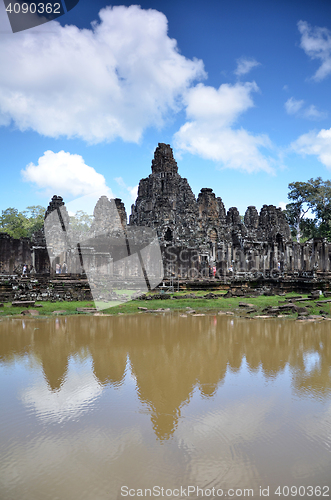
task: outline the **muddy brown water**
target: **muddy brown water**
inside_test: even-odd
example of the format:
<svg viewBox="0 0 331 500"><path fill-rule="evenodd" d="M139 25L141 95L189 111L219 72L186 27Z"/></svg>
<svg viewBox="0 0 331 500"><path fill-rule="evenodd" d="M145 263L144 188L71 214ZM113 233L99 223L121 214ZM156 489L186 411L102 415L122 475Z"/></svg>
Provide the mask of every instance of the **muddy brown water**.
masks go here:
<svg viewBox="0 0 331 500"><path fill-rule="evenodd" d="M117 317L63 317L40 319L3 319L0 324L0 500L107 500L126 498L279 498L331 498L331 322L305 323L279 319L251 320L222 316L182 317L174 313L155 316L143 314Z"/></svg>

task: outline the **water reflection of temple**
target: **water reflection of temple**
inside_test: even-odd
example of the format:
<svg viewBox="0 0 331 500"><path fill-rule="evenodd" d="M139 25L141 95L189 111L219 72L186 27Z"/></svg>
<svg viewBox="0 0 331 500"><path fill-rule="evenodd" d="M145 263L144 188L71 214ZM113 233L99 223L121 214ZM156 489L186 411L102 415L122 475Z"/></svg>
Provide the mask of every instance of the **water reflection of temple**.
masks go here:
<svg viewBox="0 0 331 500"><path fill-rule="evenodd" d="M250 371L261 371L266 378L276 377L287 366L291 369L293 387L296 392L322 397L331 394L330 370L331 344L328 322L318 324L300 324L290 321L252 321L213 316L180 318L172 315L146 317L141 315L126 317L73 317L39 320L8 320L0 323L0 362L7 365L24 356L28 356L31 365L41 366L50 391L60 391L68 372L70 358L92 360L94 376L102 386L118 387L123 385L128 359L135 379L138 397L150 414L154 430L159 439L168 439L175 429L183 407L192 397L193 392L197 387L203 397L212 399L228 371L237 372L245 361ZM313 353L317 362L311 366L307 361Z"/></svg>

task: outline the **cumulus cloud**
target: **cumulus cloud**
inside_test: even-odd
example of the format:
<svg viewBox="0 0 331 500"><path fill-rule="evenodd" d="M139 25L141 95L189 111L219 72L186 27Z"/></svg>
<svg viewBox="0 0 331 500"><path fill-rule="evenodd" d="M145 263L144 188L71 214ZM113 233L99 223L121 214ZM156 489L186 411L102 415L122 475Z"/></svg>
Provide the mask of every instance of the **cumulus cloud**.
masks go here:
<svg viewBox="0 0 331 500"><path fill-rule="evenodd" d="M291 115L297 115L308 119L317 120L323 119L327 117L327 113L323 111L318 110L315 105L311 105L306 107L304 107L305 100L297 100L291 96L285 103L285 108L287 113Z"/></svg>
<svg viewBox="0 0 331 500"><path fill-rule="evenodd" d="M246 58L242 57L242 58L237 59L237 67L235 71L234 72L236 75L240 77L240 76L248 73L255 67L260 65L261 63L257 62L255 59L251 58Z"/></svg>
<svg viewBox="0 0 331 500"><path fill-rule="evenodd" d="M218 126L223 126L232 124L242 112L248 109L254 105L250 93L259 89L254 81L253 83L238 83L234 85L227 84L223 84L217 89L203 84L199 84L193 88L189 89L186 95L186 111L187 117L197 120L210 121L216 122Z"/></svg>
<svg viewBox="0 0 331 500"><path fill-rule="evenodd" d="M311 27L306 21L298 21L298 28L301 35L301 39L300 46L311 59L319 59L322 63L312 78L317 81L320 81L327 77L331 72L331 31L326 28L316 27Z"/></svg>
<svg viewBox="0 0 331 500"><path fill-rule="evenodd" d="M85 164L84 159L79 155L61 151L57 153L49 150L44 153L38 160L37 165L30 163L21 172L24 181L33 183L47 195L51 195L56 193L62 196L75 197L98 196L105 195L112 196L111 190L106 184L104 176L96 172L95 169Z"/></svg>
<svg viewBox="0 0 331 500"><path fill-rule="evenodd" d="M193 154L197 154L203 158L221 162L228 168L243 170L250 173L262 170L272 173L272 168L268 159L263 156L259 151L259 147L270 147L270 141L266 135L253 136L243 129L235 130L228 128L214 129L202 123L194 122L185 124L176 135L176 145L179 149L188 151Z"/></svg>
<svg viewBox="0 0 331 500"><path fill-rule="evenodd" d="M0 42L0 124L6 125L12 121L22 131L30 129L48 137L78 137L92 143L120 138L126 141L139 141L146 127L162 125L170 112L178 111L183 94L194 80L205 77L202 60L189 60L179 53L176 41L167 36L167 20L164 14L152 9L144 10L135 5L128 7L123 6L107 7L99 12L100 21L92 23L92 29L79 29L75 26L62 26L55 21L39 27L37 33L34 29L11 36L2 36Z"/></svg>
<svg viewBox="0 0 331 500"><path fill-rule="evenodd" d="M307 133L302 135L295 141L291 144L291 148L296 152L302 155L313 155L317 156L318 160L328 168L331 169L331 129L323 129L318 132L316 131L311 131Z"/></svg>
<svg viewBox="0 0 331 500"><path fill-rule="evenodd" d="M271 147L271 143L267 135L259 135L255 136L243 129L234 129L233 125L242 113L254 105L251 93L258 90L258 86L254 83L238 83L234 85L224 84L217 89L200 84L188 91L186 97L186 112L188 120L175 135L175 147L181 151L187 151L193 154L197 154L204 158L220 162L226 167L243 170L250 172L261 170L272 172L270 161L260 152L259 147Z"/></svg>

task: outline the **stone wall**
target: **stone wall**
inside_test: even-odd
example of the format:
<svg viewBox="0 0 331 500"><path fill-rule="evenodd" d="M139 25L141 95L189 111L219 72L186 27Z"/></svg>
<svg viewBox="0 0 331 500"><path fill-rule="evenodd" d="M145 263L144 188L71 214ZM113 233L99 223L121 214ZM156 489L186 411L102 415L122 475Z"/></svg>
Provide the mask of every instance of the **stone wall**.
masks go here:
<svg viewBox="0 0 331 500"><path fill-rule="evenodd" d="M0 274L6 274L21 273L24 264L30 267L32 266L31 241L27 238L15 239L4 233L0 233Z"/></svg>

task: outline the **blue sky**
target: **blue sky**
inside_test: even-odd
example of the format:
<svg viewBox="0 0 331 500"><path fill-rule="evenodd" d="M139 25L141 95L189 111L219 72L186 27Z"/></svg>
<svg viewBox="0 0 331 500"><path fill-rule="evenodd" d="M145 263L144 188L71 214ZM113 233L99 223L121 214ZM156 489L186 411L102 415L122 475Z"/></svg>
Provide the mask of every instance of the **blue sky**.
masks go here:
<svg viewBox="0 0 331 500"><path fill-rule="evenodd" d="M136 6L126 3L84 0L57 21L15 34L11 32L2 1L0 0L0 119L1 211L11 206L21 210L30 205L47 205L53 193L63 196L71 211L78 209L90 211L96 198L102 194L123 198L129 216L139 180L150 175L153 153L159 141L170 143L174 150L180 174L187 178L196 196L202 187L212 187L217 196L221 196L227 210L236 205L242 215L250 204L260 209L263 204L284 205L287 201L288 183L320 176L324 179L330 178L331 162L331 3L327 1L238 0L188 1L145 1Z"/></svg>

